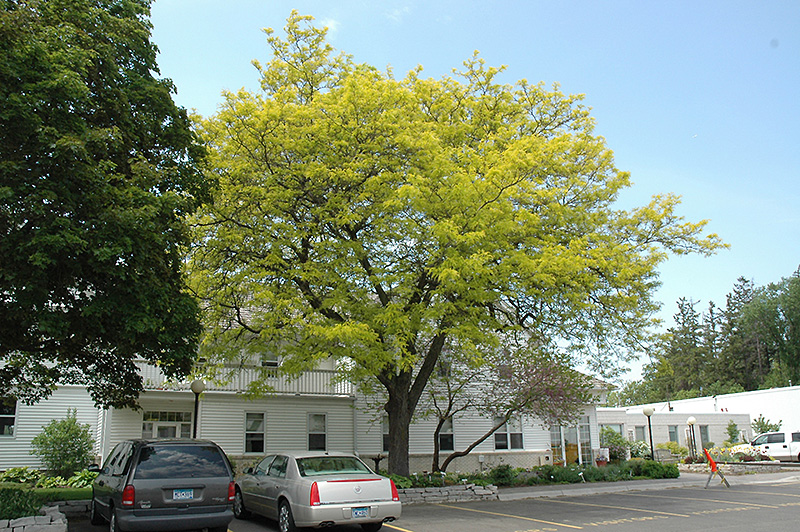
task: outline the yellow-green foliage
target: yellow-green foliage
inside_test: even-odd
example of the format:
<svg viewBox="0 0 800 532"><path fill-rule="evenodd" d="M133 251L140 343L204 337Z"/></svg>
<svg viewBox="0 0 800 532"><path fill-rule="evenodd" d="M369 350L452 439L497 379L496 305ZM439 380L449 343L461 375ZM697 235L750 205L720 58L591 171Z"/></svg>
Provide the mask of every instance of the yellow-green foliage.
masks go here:
<svg viewBox="0 0 800 532"><path fill-rule="evenodd" d="M217 114L202 121L200 131L210 148L209 169L220 185L213 202L196 217L195 245L187 263L193 290L204 300L207 335L202 353L210 363L247 360L267 351L281 356L283 372L296 374L331 356L355 380L379 385L389 397L390 430L406 430L434 364L446 346L466 346L448 354L473 367L484 363L481 353L501 345L507 331L523 327L545 353L567 343L597 366L613 369L612 346L638 346L647 332L658 268L668 252L710 253L722 245L716 235L700 236L705 224L687 222L677 215L678 196L656 196L648 205L628 211L614 204L620 192L631 184L627 173L615 168L612 152L594 131L594 122L579 96L563 95L557 86L500 83L502 68L488 67L476 52L452 78L425 79L421 67L400 79L334 51L309 18L293 13L286 24L286 40L267 30L274 58L259 67L263 91L229 93ZM407 448L390 451L390 471L402 473Z"/></svg>

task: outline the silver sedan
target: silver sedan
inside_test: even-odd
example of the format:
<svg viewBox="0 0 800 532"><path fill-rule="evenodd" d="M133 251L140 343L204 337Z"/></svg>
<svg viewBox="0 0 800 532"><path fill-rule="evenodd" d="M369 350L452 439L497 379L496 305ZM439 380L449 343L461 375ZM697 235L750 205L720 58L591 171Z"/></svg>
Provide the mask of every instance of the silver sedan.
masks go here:
<svg viewBox="0 0 800 532"><path fill-rule="evenodd" d="M294 532L299 527L324 527L343 524L360 524L365 532L378 531L384 522L393 521L401 516L401 505L396 487L390 479L376 474L356 456L338 453L306 452L302 453L283 453L266 456L255 468L250 468L235 482L234 515L238 518L245 518L251 513L256 513L278 521L280 532Z"/></svg>

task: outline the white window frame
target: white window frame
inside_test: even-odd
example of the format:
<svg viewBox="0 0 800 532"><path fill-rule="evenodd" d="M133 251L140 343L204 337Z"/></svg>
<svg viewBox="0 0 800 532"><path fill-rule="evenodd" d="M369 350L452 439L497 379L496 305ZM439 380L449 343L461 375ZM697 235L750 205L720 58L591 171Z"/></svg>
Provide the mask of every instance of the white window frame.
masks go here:
<svg viewBox="0 0 800 532"><path fill-rule="evenodd" d="M390 436L389 427L389 419L388 415L384 415L381 422L382 428L382 451L388 453L389 449L389 434Z"/></svg>
<svg viewBox="0 0 800 532"><path fill-rule="evenodd" d="M669 441L677 443L679 443L679 439L678 426L676 425L668 425L668 435Z"/></svg>
<svg viewBox="0 0 800 532"><path fill-rule="evenodd" d="M158 428L175 428L175 437L191 437L193 422L193 413L190 411L153 410L142 412L142 437L145 439L158 439ZM177 414L180 414L181 419L177 419ZM145 428L149 430L145 434Z"/></svg>
<svg viewBox="0 0 800 532"><path fill-rule="evenodd" d="M309 451L328 451L327 422L327 413L309 413L307 419L307 446ZM312 419L315 416L321 416L324 424L324 432L312 431L313 424ZM312 434L317 436L322 435L324 438L324 443L323 448L312 448L311 441Z"/></svg>
<svg viewBox="0 0 800 532"><path fill-rule="evenodd" d="M2 426L9 427L9 433L0 433L0 438L14 438L14 431L16 424L16 419L18 411L18 402L15 398L8 396L5 397L0 397L0 402L7 404L10 407L9 410L13 409L13 413L0 413L0 419L6 420L6 423ZM10 423L7 422L10 419Z"/></svg>
<svg viewBox="0 0 800 532"><path fill-rule="evenodd" d="M244 454L264 454L266 451L266 413L255 411L246 411L244 414L244 429L243 433L244 439L243 444ZM248 450L248 434L260 435L261 439L262 449L259 451ZM261 431L253 431L249 430L248 416L261 416Z"/></svg>
<svg viewBox="0 0 800 532"><path fill-rule="evenodd" d="M524 450L524 437L522 428L522 424L519 420L509 419L495 432L494 437L495 451L509 451ZM498 436L504 436L505 442L505 447L498 447ZM520 444L519 446L512 445L514 440L514 436L518 436ZM497 423L498 419L496 418L494 422Z"/></svg>
<svg viewBox="0 0 800 532"><path fill-rule="evenodd" d="M454 421L452 416L445 420L439 433L439 447L440 451L455 451ZM447 449L443 444L442 436L450 436L450 442L451 444Z"/></svg>

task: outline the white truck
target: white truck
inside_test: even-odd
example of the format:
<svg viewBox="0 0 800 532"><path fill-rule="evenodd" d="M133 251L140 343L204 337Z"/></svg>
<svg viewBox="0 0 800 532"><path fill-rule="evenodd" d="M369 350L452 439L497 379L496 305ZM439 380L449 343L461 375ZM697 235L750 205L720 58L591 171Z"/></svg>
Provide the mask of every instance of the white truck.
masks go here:
<svg viewBox="0 0 800 532"><path fill-rule="evenodd" d="M771 432L762 434L756 437L750 444L762 454L767 455L776 460L785 461L800 461L800 431L794 431L792 432Z"/></svg>

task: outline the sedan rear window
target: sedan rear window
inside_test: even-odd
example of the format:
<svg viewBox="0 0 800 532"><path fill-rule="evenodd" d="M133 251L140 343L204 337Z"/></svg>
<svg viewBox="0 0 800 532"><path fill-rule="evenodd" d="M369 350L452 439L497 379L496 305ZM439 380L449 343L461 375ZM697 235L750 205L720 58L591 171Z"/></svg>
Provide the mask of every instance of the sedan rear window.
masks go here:
<svg viewBox="0 0 800 532"><path fill-rule="evenodd" d="M141 449L139 461L134 478L139 479L157 479L228 476L228 470L226 466L225 459L217 448L212 446L186 445L187 446L170 445L168 446L149 446Z"/></svg>
<svg viewBox="0 0 800 532"><path fill-rule="evenodd" d="M301 476L309 476L350 473L371 473L368 467L359 460L352 457L343 457L322 456L316 457L300 458L296 460Z"/></svg>

